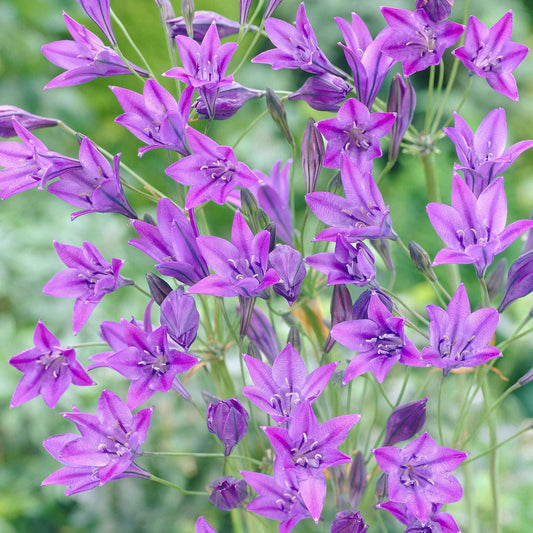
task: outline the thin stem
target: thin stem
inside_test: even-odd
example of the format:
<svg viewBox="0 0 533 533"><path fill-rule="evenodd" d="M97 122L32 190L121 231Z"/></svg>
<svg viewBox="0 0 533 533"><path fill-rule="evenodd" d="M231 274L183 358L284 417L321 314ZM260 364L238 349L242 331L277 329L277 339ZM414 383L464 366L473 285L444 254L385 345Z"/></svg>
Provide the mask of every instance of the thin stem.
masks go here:
<svg viewBox="0 0 533 533"><path fill-rule="evenodd" d="M150 474L149 480L154 481L159 483L173 488L177 490L181 493L187 495L209 496L209 493L204 491L191 491L184 489L173 483L152 474Z"/></svg>
<svg viewBox="0 0 533 533"><path fill-rule="evenodd" d="M429 321L408 305L395 294L387 289L380 287L380 290L398 302L403 308L411 313L415 317L426 325L428 325Z"/></svg>
<svg viewBox="0 0 533 533"><path fill-rule="evenodd" d="M150 299L152 299L152 297L150 293L141 288L138 284L134 282L133 285L137 290L146 296Z"/></svg>
<svg viewBox="0 0 533 533"><path fill-rule="evenodd" d="M438 398L437 417L439 436L440 441L441 445L444 445L444 441L442 425L441 408L441 404L442 392L444 381L444 374L443 374L440 381L439 385Z"/></svg>
<svg viewBox="0 0 533 533"><path fill-rule="evenodd" d="M233 145L233 149L235 149L238 144L243 140L249 131L255 127L260 120L266 116L269 112L270 111L266 110L257 116L255 120L251 122L248 126L238 138Z"/></svg>
<svg viewBox="0 0 533 533"><path fill-rule="evenodd" d="M377 385L379 390L389 406L389 408L390 406L393 410L395 406L389 399L388 396L387 396L382 383L377 382Z"/></svg>
<svg viewBox="0 0 533 533"><path fill-rule="evenodd" d="M428 96L426 109L424 131L429 132L431 122L433 106L432 105L433 95L435 80L435 65L431 65L430 70L429 76L428 91Z"/></svg>
<svg viewBox="0 0 533 533"><path fill-rule="evenodd" d="M104 342L90 342L86 343L82 343L68 346L71 347L69 348L76 349L90 347L108 346L108 344Z"/></svg>
<svg viewBox="0 0 533 533"><path fill-rule="evenodd" d="M411 371L410 373L412 367L408 366L407 366L404 379L398 396L395 405L396 408L400 403L401 402L407 386L408 381L410 376Z"/></svg>
<svg viewBox="0 0 533 533"><path fill-rule="evenodd" d="M481 292L481 301L482 305L486 308L490 306L490 299L487 286L484 278L478 278L479 280Z"/></svg>
<svg viewBox="0 0 533 533"><path fill-rule="evenodd" d="M488 449L480 454L479 454L464 461L463 466L485 456L489 454L508 443L527 431L533 429L529 426L517 432L510 437L499 443L495 446Z"/></svg>
<svg viewBox="0 0 533 533"><path fill-rule="evenodd" d="M222 453L215 453L193 452L157 452L143 451L142 455L146 456L155 457L187 457L210 458L221 458L228 457L229 459L244 460L257 465L260 466L263 464L261 461L245 456L233 454L226 456Z"/></svg>
<svg viewBox="0 0 533 533"><path fill-rule="evenodd" d="M396 159L392 160L388 160L387 164L386 165L375 181L376 181L376 184L380 184L379 183L384 176L391 170L396 162Z"/></svg>
<svg viewBox="0 0 533 533"><path fill-rule="evenodd" d="M533 332L533 328L530 328L525 331L519 334L516 334L510 338L498 345L497 344L497 348L501 351L513 342L527 335L532 332Z"/></svg>

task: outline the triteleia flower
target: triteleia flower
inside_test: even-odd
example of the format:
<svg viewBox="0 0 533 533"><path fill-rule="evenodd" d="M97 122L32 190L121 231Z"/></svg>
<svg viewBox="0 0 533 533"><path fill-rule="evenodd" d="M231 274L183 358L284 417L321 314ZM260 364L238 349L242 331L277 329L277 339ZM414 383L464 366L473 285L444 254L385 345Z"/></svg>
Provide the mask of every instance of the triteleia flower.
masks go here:
<svg viewBox="0 0 533 533"><path fill-rule="evenodd" d="M11 409L40 395L49 408L54 408L62 395L72 383L79 386L95 385L76 358L75 350L67 347L61 347L59 340L48 330L40 319L37 323L33 338L34 347L20 353L11 358L8 363L24 373L16 388L10 403Z"/></svg>
<svg viewBox="0 0 533 533"><path fill-rule="evenodd" d="M494 335L498 322L499 316L496 309L490 308L479 309L472 313L465 286L461 283L451 300L446 310L434 305L428 305L427 310L430 321L429 328L430 342L431 346L422 350L422 359L430 364L443 369L445 375L453 368L477 366L503 354L495 347L488 345Z"/></svg>
<svg viewBox="0 0 533 533"><path fill-rule="evenodd" d="M450 473L466 459L468 453L440 446L425 432L402 449L394 447L384 447L373 450L374 455L379 466L388 476L388 492L390 500L397 503L404 503L409 510L424 526L430 517L432 510L432 504L452 503L460 500L464 494L460 482Z"/></svg>
<svg viewBox="0 0 533 533"><path fill-rule="evenodd" d="M387 420L385 437L384 442L384 446L390 446L403 441L408 440L418 433L424 426L426 419L426 405L429 397L397 406Z"/></svg>
<svg viewBox="0 0 533 533"><path fill-rule="evenodd" d="M263 362L248 355L243 355L243 357L255 386L244 386L242 393L246 397L264 412L270 415L277 423L282 423L291 417L293 409L303 401L314 402L322 392L329 381L338 363L330 363L322 366L307 375L307 371L304 361L290 343L276 356L271 368Z"/></svg>
<svg viewBox="0 0 533 533"><path fill-rule="evenodd" d="M237 444L245 435L248 429L248 423L249 415L246 409L242 405L237 398L225 400L220 400L215 403L209 404L207 410L207 428L209 432L215 434L221 441L224 445L224 455L229 456Z"/></svg>
<svg viewBox="0 0 533 533"><path fill-rule="evenodd" d="M343 154L358 166L366 170L371 170L372 160L382 155L379 139L387 134L395 121L395 115L391 113L371 113L367 107L356 99L352 98L345 102L339 110L336 117L317 122L316 126L328 142L324 159L324 168L341 168Z"/></svg>
<svg viewBox="0 0 533 533"><path fill-rule="evenodd" d="M203 516L200 516L195 523L195 533L217 533L215 529L211 526Z"/></svg>
<svg viewBox="0 0 533 533"><path fill-rule="evenodd" d="M384 293L378 289L368 290L370 289L363 291L355 302L351 310L351 318L354 320L364 319L368 318L368 310L372 295L376 295L389 311L392 312L394 305L393 301Z"/></svg>
<svg viewBox="0 0 533 533"><path fill-rule="evenodd" d="M390 137L389 160L395 160L398 156L400 144L404 135L411 124L416 106L416 94L413 86L408 77L405 82L400 74L396 74L391 83L387 106L387 111L396 113L396 119L390 131Z"/></svg>
<svg viewBox="0 0 533 533"><path fill-rule="evenodd" d="M419 9L412 11L386 7L382 7L381 11L389 26L386 30L386 39L382 48L382 52L402 63L404 75L409 76L414 73L425 69L432 65L439 64L445 50L455 44L464 31L464 26L453 22L445 22L435 23L425 10Z"/></svg>
<svg viewBox="0 0 533 533"><path fill-rule="evenodd" d="M529 51L527 46L511 41L512 27L512 11L509 11L489 29L479 20L473 16L469 17L465 38L465 44L452 52L455 56L459 58L470 72L486 79L491 88L514 101L518 101L518 92L516 82L512 72L525 58Z"/></svg>
<svg viewBox="0 0 533 533"><path fill-rule="evenodd" d="M41 49L46 58L54 64L67 70L48 83L44 88L47 89L75 85L88 82L99 77L128 74L132 74L130 68L136 71L140 76L148 77L148 72L130 63L128 67L117 53L111 48L107 46L93 33L63 12L63 16L68 30L75 41L58 41L43 45Z"/></svg>
<svg viewBox="0 0 533 533"><path fill-rule="evenodd" d="M416 9L423 9L430 17L433 21L437 23L449 17L451 13L454 4L454 0L416 0Z"/></svg>
<svg viewBox="0 0 533 533"><path fill-rule="evenodd" d="M204 38L206 34L214 21L220 38L222 38L239 33L240 26L238 22L229 19L217 13L209 11L199 10L194 12L194 17L192 22L193 28L193 35L191 37L196 41L201 42ZM169 33L171 38L179 36L187 36L188 34L184 17L170 18L166 22L168 26Z"/></svg>
<svg viewBox="0 0 533 533"><path fill-rule="evenodd" d="M474 264L478 277L482 277L496 255L502 252L518 237L533 226L533 220L519 220L506 227L507 213L507 205L502 177L498 177L477 197L456 173L453 178L451 206L435 203L428 204L427 209L428 215L435 230L447 246L438 252L432 266L444 264Z"/></svg>
<svg viewBox="0 0 533 533"><path fill-rule="evenodd" d="M413 342L405 337L404 329L405 319L393 316L377 295L373 293L370 298L368 309L368 318L350 321L338 324L332 328L331 335L339 343L359 353L348 363L343 379L343 385L365 372L372 372L379 383L383 382L387 374L395 363L413 366L424 366L424 362L420 359L420 355Z"/></svg>
<svg viewBox="0 0 533 533"><path fill-rule="evenodd" d="M306 80L302 86L296 91L289 95L289 100L303 100L314 109L321 111L326 111L337 112L351 89L350 85L340 77L329 73L326 73L318 75L312 76Z"/></svg>
<svg viewBox="0 0 533 533"><path fill-rule="evenodd" d="M36 115L17 107L8 105L0 105L0 138L10 138L18 135L13 125L13 119L15 119L18 123L29 131L37 129L56 126L58 124L58 120Z"/></svg>
<svg viewBox="0 0 533 533"><path fill-rule="evenodd" d="M269 253L269 265L273 268L280 278L280 281L272 286L274 292L284 297L291 307L300 295L303 281L306 275L306 268L301 253L297 250L287 245L278 245Z"/></svg>
<svg viewBox="0 0 533 533"><path fill-rule="evenodd" d="M148 145L139 149L138 155L142 156L146 151L156 148L164 148L175 151L182 155L186 155L190 153L185 135L185 126L187 125L191 104L193 88L189 87L185 88L177 104L172 95L154 80L150 79L145 82L142 95L130 90L117 87L110 87L125 112L114 120Z"/></svg>
<svg viewBox="0 0 533 533"><path fill-rule="evenodd" d="M409 510L405 504L388 501L375 506L381 509L385 509L404 525L409 527L403 533L460 533L460 529L452 516L448 513L440 512L441 504L432 504L432 509L428 520L423 524Z"/></svg>
<svg viewBox="0 0 533 533"><path fill-rule="evenodd" d="M117 42L112 29L110 17L110 0L77 0L87 14L106 36L112 45L118 44Z"/></svg>
<svg viewBox="0 0 533 533"><path fill-rule="evenodd" d="M368 531L368 525L366 525L359 511L354 511L348 510L337 513L333 522L332 521L330 532L333 533L364 533Z"/></svg>
<svg viewBox="0 0 533 533"><path fill-rule="evenodd" d="M184 293L183 288L179 288L169 293L161 304L161 325L166 326L168 335L180 346L187 351L196 338L199 325L199 314L193 297Z"/></svg>
<svg viewBox="0 0 533 533"><path fill-rule="evenodd" d="M88 490L111 481L131 476L149 478L149 474L137 466L134 462L135 458L142 454L141 446L145 440L153 408L148 408L133 414L120 398L111 391L103 390L99 400L96 415L79 412L75 407L73 412L62 413L63 417L75 423L82 436L71 433L52 436L43 442L45 449L57 460L66 465L43 480L42 485L59 484L68 486L64 494L69 495Z"/></svg>
<svg viewBox="0 0 533 533"><path fill-rule="evenodd" d="M281 280L275 270L268 267L268 257L270 241L270 234L267 230L263 230L254 235L238 210L234 217L230 242L218 237L210 236L201 236L196 239L201 253L215 273L204 278L189 288L189 293L196 293L227 297L238 296L251 297L262 296L265 289Z"/></svg>
<svg viewBox="0 0 533 533"><path fill-rule="evenodd" d="M505 111L502 107L491 111L483 120L474 134L464 119L458 114L454 112L455 126L442 129L454 144L461 164L454 164L454 170L462 172L466 182L473 192L477 196L497 177L507 169L521 153L533 146L533 140L521 141L505 149L507 138L507 128Z"/></svg>
<svg viewBox="0 0 533 533"><path fill-rule="evenodd" d="M212 491L209 497L210 500L219 510L226 511L237 508L244 502L247 497L247 483L243 480L239 480L231 476L223 476L209 485Z"/></svg>
<svg viewBox="0 0 533 533"><path fill-rule="evenodd" d="M516 300L530 294L533 290L533 250L530 250L519 257L511 266L509 271L504 295L498 309L500 313L509 305Z"/></svg>
<svg viewBox="0 0 533 533"><path fill-rule="evenodd" d="M102 298L107 294L113 292L121 287L133 284L133 280L122 277L119 273L124 261L114 258L110 264L90 242L84 242L81 248L54 241L54 247L59 257L68 268L56 274L45 284L42 290L44 294L57 297L68 298L75 298L72 324L74 333L77 334L86 322Z"/></svg>

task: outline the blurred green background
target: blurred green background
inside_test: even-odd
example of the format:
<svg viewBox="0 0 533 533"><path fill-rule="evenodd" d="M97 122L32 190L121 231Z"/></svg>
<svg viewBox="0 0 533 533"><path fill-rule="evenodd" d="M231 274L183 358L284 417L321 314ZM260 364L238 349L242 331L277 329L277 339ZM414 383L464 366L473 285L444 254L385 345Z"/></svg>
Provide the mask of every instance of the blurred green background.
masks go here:
<svg viewBox="0 0 533 533"><path fill-rule="evenodd" d="M153 271L152 261L125 242L136 235L125 218L112 215L90 215L70 222L71 207L44 192L32 190L0 203L0 356L4 370L0 374L0 533L23 532L190 532L197 515L205 514L220 533L232 531L228 513L222 519L205 500L181 497L176 491L131 478L74 497L64 497L62 486L40 487L40 481L59 466L40 445L51 434L73 431L72 425L57 415L75 405L82 410L94 411L101 387L69 389L53 412L38 398L11 411L7 407L20 373L6 363L10 357L32 345L33 328L40 317L63 344L96 341L99 321L141 316L145 303L133 289L125 288L105 298L77 338L72 337L71 323L72 301L43 296L40 289L62 266L51 245L54 240L79 246L88 239L107 257L126 258L123 274L141 281L146 271ZM75 0L1 0L0 5L0 104L12 104L44 116L57 117L114 153L121 152L124 161L168 194L173 194L173 185L163 172L169 161L161 151L148 152L142 159L137 158L138 140L112 121L122 110L106 86L117 85L138 90L137 82L129 77L100 79L84 85L42 92L42 87L61 71L40 55L41 44L68 38L61 14L62 9L97 33ZM418 158L405 154L381 186L386 203L390 204L394 227L404 241L417 240L432 256L441 246L425 215L426 192ZM503 532L524 532L533 522L533 438L528 432L500 453ZM508 145L533 136L533 63L530 57L516 70L521 101L517 105L491 90L484 80L475 79L469 99L461 112L474 130L489 110L499 106L506 108L509 133ZM176 395L156 395L156 407L146 450L217 450L195 411L186 408ZM305 4L320 45L332 62L346 68L341 50L336 45L341 37L332 17L349 18L353 9L367 22L374 36L384 24L375 1L313 0ZM110 2L157 74L170 68L157 9L153 1ZM290 150L268 116L238 146L237 156L251 167L267 172L276 160L290 158ZM513 40L533 46L531 1L472 0L470 12L490 26L512 7L514 14ZM188 488L199 490L220 474L219 466L191 459L144 460L143 466ZM508 174L509 221L527 217L533 203L533 150L520 157ZM295 71L273 71L265 65L247 65L237 75L239 83L260 89L296 90L307 76ZM500 441L533 418L533 384L509 398L498 418ZM266 107L263 100L248 103L233 119L211 125L210 134L222 144L232 144L248 124ZM421 311L435 297L421 276L407 265L399 267L396 290ZM530 337L516 343L497 366L512 383L533 365ZM475 500L481 519L479 532L490 530L490 496L486 461L472 464ZM439 142L437 161L443 199L449 201L451 174L455 153L447 137ZM50 129L36 133L51 150L77 157L77 142L63 132ZM301 101L287 104L290 124L299 142L308 116L318 120L330 115L313 111ZM513 304L501 319L498 336L505 339L533 304L530 298ZM238 17L238 2L196 1L196 9L218 10L231 19ZM124 396L127 388L125 381L103 371L93 377ZM292 21L299 2L284 0L275 16ZM420 110L425 108L426 73L414 75ZM459 101L468 76L461 67L456 90L449 101L449 112ZM195 398L211 385L199 372L189 384ZM297 161L297 216L303 213L303 178ZM468 532L465 504L452 505L452 512ZM509 265L519 253L521 244L516 242L506 253ZM389 1L391 7L413 8L414 1ZM155 212L152 204L136 203L137 212ZM460 21L464 1L456 0L454 19ZM310 531L314 527L307 520L294 531ZM85 365L92 352L79 350L79 358ZM319 187L324 188L332 172L324 171ZM224 210L218 207L209 215L225 219ZM131 61L139 63L126 44L124 48ZM266 40L256 50L270 48ZM174 1L174 8L179 15L180 2ZM494 389L504 386L494 378ZM466 268L462 272L468 280L471 273ZM488 438L482 431L479 443ZM170 91L173 84L163 81Z"/></svg>

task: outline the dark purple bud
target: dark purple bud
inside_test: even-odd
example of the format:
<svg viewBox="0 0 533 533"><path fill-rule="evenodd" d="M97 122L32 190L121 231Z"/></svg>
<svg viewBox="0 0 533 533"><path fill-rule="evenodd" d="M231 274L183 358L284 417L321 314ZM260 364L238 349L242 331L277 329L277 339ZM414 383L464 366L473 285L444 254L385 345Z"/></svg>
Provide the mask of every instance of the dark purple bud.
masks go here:
<svg viewBox="0 0 533 533"><path fill-rule="evenodd" d="M330 306L331 322L330 330L337 324L351 319L351 313L352 303L349 291L346 285L334 285L333 289L333 293ZM336 342L329 333L323 351L328 354Z"/></svg>
<svg viewBox="0 0 533 533"><path fill-rule="evenodd" d="M357 508L361 500L366 488L366 469L364 457L362 453L358 451L353 457L350 468L348 483L348 489L350 506L353 508Z"/></svg>
<svg viewBox="0 0 533 533"><path fill-rule="evenodd" d="M503 287L504 283L505 276L507 269L507 262L505 258L501 258L498 262L491 270L487 277L486 281L489 298L489 301L492 301L501 291Z"/></svg>
<svg viewBox="0 0 533 533"><path fill-rule="evenodd" d="M267 108L272 118L281 130L287 141L291 146L294 142L294 140L289 125L284 104L277 94L269 88L266 88L266 94Z"/></svg>
<svg viewBox="0 0 533 533"><path fill-rule="evenodd" d="M282 0L270 0L270 2L265 12L264 17L265 20L271 16L275 10L281 4Z"/></svg>
<svg viewBox="0 0 533 533"><path fill-rule="evenodd" d="M509 270L505 291L501 302L498 308L498 312L502 312L506 307L516 300L530 294L533 290L533 249L520 256L511 266Z"/></svg>
<svg viewBox="0 0 533 533"><path fill-rule="evenodd" d="M259 211L259 206L257 200L251 191L248 189L243 188L240 192L240 197L241 203L240 210L242 214L250 225L250 227L254 234L263 229L259 225L258 215Z"/></svg>
<svg viewBox="0 0 533 533"><path fill-rule="evenodd" d="M194 0L182 0L181 10L183 17L187 34L192 39L194 34L193 24L195 12Z"/></svg>
<svg viewBox="0 0 533 533"><path fill-rule="evenodd" d="M224 120L231 117L247 102L252 99L256 99L264 96L265 92L248 88L236 83L231 84L217 88L217 92L214 104L214 113L213 118L216 120ZM208 109L203 98L199 98L192 104L201 119L205 119L209 117Z"/></svg>
<svg viewBox="0 0 533 533"><path fill-rule="evenodd" d="M408 77L405 82L400 74L396 74L391 83L387 106L387 112L396 112L396 119L390 131L390 146L389 159L393 160L397 159L402 138L411 124L416 106L416 93Z"/></svg>
<svg viewBox="0 0 533 533"><path fill-rule="evenodd" d="M227 511L238 507L247 499L247 483L243 480L239 480L230 476L225 476L218 479L209 485L212 490L209 500L220 510Z"/></svg>
<svg viewBox="0 0 533 533"><path fill-rule="evenodd" d="M417 243L414 241L410 241L408 245L410 256L412 261L415 266L429 281L434 282L438 280L431 266L432 261L431 260L428 253Z"/></svg>
<svg viewBox="0 0 533 533"><path fill-rule="evenodd" d="M388 477L385 473L381 473L377 480L376 479L375 490L374 505L377 505L389 499L388 496Z"/></svg>
<svg viewBox="0 0 533 533"><path fill-rule="evenodd" d="M391 446L397 443L410 439L423 428L426 420L426 404L429 397L398 406L394 409L387 422L384 446Z"/></svg>
<svg viewBox="0 0 533 533"><path fill-rule="evenodd" d="M390 249L390 244L388 239L374 239L369 241L373 247L378 253L382 259L387 269L392 273L395 269L395 268Z"/></svg>
<svg viewBox="0 0 533 533"><path fill-rule="evenodd" d="M13 119L16 119L19 124L20 124L28 130L33 130L43 128L56 126L58 122L57 120L32 114L24 110L14 106L4 105L0 105L0 138L8 138L18 136L13 126Z"/></svg>
<svg viewBox="0 0 533 533"><path fill-rule="evenodd" d="M331 526L331 533L364 533L368 531L368 525L365 525L364 521L359 511L346 510L336 514L336 517Z"/></svg>
<svg viewBox="0 0 533 533"><path fill-rule="evenodd" d="M243 438L247 431L249 415L245 408L241 404L237 398L222 400L208 405L207 414L207 428L209 432L215 434L221 440L224 445L224 455L228 456L239 441Z"/></svg>
<svg viewBox="0 0 533 533"><path fill-rule="evenodd" d="M309 118L304 131L301 148L302 154L301 158L306 187L306 193L310 193L315 191L318 178L321 171L325 153L325 147L323 138L320 132L316 129L314 120Z"/></svg>
<svg viewBox="0 0 533 533"><path fill-rule="evenodd" d="M302 284L306 274L306 268L301 253L290 246L277 244L269 255L269 261L270 265L280 277L280 282L273 285L273 290L278 294L284 297L291 306L300 295Z"/></svg>
<svg viewBox="0 0 533 533"><path fill-rule="evenodd" d="M351 88L341 77L326 73L308 78L302 86L302 87L289 96L289 100L304 100L311 108L321 111L337 112L341 104L345 99Z"/></svg>
<svg viewBox="0 0 533 533"><path fill-rule="evenodd" d="M295 351L299 353L301 352L301 338L299 330L296 324L294 324L290 327L287 339L287 343L291 344Z"/></svg>
<svg viewBox="0 0 533 533"><path fill-rule="evenodd" d="M433 21L437 23L449 17L453 8L454 0L416 0L416 9L423 9L430 17Z"/></svg>
<svg viewBox="0 0 533 533"><path fill-rule="evenodd" d="M269 222L265 227L264 229L269 232L270 236L269 249L269 254L275 249L276 243L276 226L275 222Z"/></svg>
<svg viewBox="0 0 533 533"><path fill-rule="evenodd" d="M157 226L157 224L153 217L150 214L146 213L143 216L142 220L148 224L152 225L153 226Z"/></svg>
<svg viewBox="0 0 533 533"><path fill-rule="evenodd" d="M152 273L147 273L146 278L150 293L157 305L161 305L163 301L172 290L171 286L164 280L156 275Z"/></svg>
<svg viewBox="0 0 533 533"><path fill-rule="evenodd" d="M257 359L261 360L261 353L258 348L257 348L253 342L250 342L247 349L246 354Z"/></svg>
<svg viewBox="0 0 533 533"><path fill-rule="evenodd" d="M196 41L201 42L212 23L216 23L218 34L221 39L228 36L236 34L239 32L240 25L235 21L230 20L215 12L205 11L201 10L194 12L193 25L193 34L192 38ZM181 35L188 36L186 24L184 17L178 17L167 20L169 31L171 38Z"/></svg>
<svg viewBox="0 0 533 533"><path fill-rule="evenodd" d="M247 20L250 6L251 4L251 0L239 0L239 23L241 24L245 24Z"/></svg>
<svg viewBox="0 0 533 533"><path fill-rule="evenodd" d="M239 296L239 313L241 318L240 323L240 329L239 333L241 337L244 337L247 333L253 312L256 298L245 297L243 296Z"/></svg>
<svg viewBox="0 0 533 533"><path fill-rule="evenodd" d="M181 287L169 293L161 305L161 313L160 320L162 325L166 326L168 335L185 350L187 351L196 338L199 324L199 316L194 299L191 295L185 294L183 288Z"/></svg>
<svg viewBox="0 0 533 533"><path fill-rule="evenodd" d="M335 502L335 507L338 509L342 509L344 506L342 500L345 490L346 467L345 463L341 465L334 465L328 469L329 474L331 483L334 488Z"/></svg>
<svg viewBox="0 0 533 533"><path fill-rule="evenodd" d="M372 294L376 294L389 311L392 312L394 305L391 299L385 294L378 290L365 290L359 297L354 304L352 310L352 320L357 320L364 319L368 318L368 307Z"/></svg>

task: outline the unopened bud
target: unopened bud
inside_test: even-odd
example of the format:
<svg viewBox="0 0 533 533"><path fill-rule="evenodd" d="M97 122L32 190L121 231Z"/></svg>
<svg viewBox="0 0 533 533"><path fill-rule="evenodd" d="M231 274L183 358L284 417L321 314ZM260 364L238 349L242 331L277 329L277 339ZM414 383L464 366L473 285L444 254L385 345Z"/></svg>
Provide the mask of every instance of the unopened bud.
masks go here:
<svg viewBox="0 0 533 533"><path fill-rule="evenodd" d="M249 9L251 4L251 0L239 0L239 22L241 25L246 23L248 17Z"/></svg>
<svg viewBox="0 0 533 533"><path fill-rule="evenodd" d="M146 213L145 213L142 220L147 223L154 226L157 226L157 224L155 220L150 214Z"/></svg>
<svg viewBox="0 0 533 533"><path fill-rule="evenodd" d="M283 0L270 0L270 2L266 10L264 15L264 19L265 19L269 18L282 1Z"/></svg>
<svg viewBox="0 0 533 533"><path fill-rule="evenodd" d="M269 88L266 88L266 94L267 108L272 118L281 130L289 144L293 146L294 140L290 130L284 104L277 94Z"/></svg>
<svg viewBox="0 0 533 533"><path fill-rule="evenodd" d="M389 499L388 494L388 477L385 473L381 473L381 474L376 481L375 490L374 505L377 505Z"/></svg>
<svg viewBox="0 0 533 533"><path fill-rule="evenodd" d="M328 73L309 77L304 83L300 89L289 95L289 100L304 100L311 108L321 111L337 112L340 108L340 104L344 101L351 88L342 78Z"/></svg>
<svg viewBox="0 0 533 533"><path fill-rule="evenodd" d="M185 23L187 34L191 38L193 38L194 32L193 25L195 8L194 4L194 0L182 0L181 9L183 18Z"/></svg>
<svg viewBox="0 0 533 533"><path fill-rule="evenodd" d="M325 153L325 148L324 141L321 134L315 126L315 121L309 117L304 131L301 148L302 154L301 158L306 187L306 193L310 193L315 191L318 178L321 171Z"/></svg>
<svg viewBox="0 0 533 533"><path fill-rule="evenodd" d="M255 298L249 297L239 296L239 312L241 317L240 324L240 329L239 333L241 337L246 336L250 322L254 308L255 304Z"/></svg>
<svg viewBox="0 0 533 533"><path fill-rule="evenodd" d="M288 245L283 245L279 244L269 253L269 264L275 270L281 280L273 286L273 290L278 294L284 297L291 306L300 296L303 281L306 275L306 268L301 253L297 250Z"/></svg>
<svg viewBox="0 0 533 533"><path fill-rule="evenodd" d="M415 266L429 281L434 282L438 280L431 266L431 260L428 253L418 244L414 241L410 241L408 245L410 255L412 261Z"/></svg>
<svg viewBox="0 0 533 533"><path fill-rule="evenodd" d="M381 302L385 305L388 310L392 312L394 305L391 299L387 295L380 291L376 289L372 290L367 290L362 293L361 294L354 304L352 308L352 320L357 320L364 319L368 318L368 308L370 300L372 294L376 294L379 298Z"/></svg>
<svg viewBox="0 0 533 533"><path fill-rule="evenodd" d="M505 291L501 302L498 308L498 312L502 312L506 307L516 300L530 294L533 290L533 250L532 250L521 255L511 266L509 270Z"/></svg>
<svg viewBox="0 0 533 533"><path fill-rule="evenodd" d="M265 230L269 232L270 234L269 253L273 251L275 247L276 235L276 225L274 222L270 222L266 225Z"/></svg>
<svg viewBox="0 0 533 533"><path fill-rule="evenodd" d="M268 215L263 209L259 208L257 214L258 220L258 224L259 228L262 228L267 229L267 227L270 223L270 219Z"/></svg>
<svg viewBox="0 0 533 533"><path fill-rule="evenodd" d="M248 88L234 82L234 83L217 88L216 96L214 104L214 112L212 118L216 120L225 120L231 117L249 100L263 97L266 92ZM196 110L200 118L204 119L209 117L209 113L204 99L199 97L192 105Z"/></svg>
<svg viewBox="0 0 533 533"><path fill-rule="evenodd" d="M247 349L246 354L256 359L261 360L261 353L258 348L257 348L253 342L250 342Z"/></svg>
<svg viewBox="0 0 533 533"><path fill-rule="evenodd" d="M171 286L164 280L156 275L152 273L147 273L146 278L150 293L157 305L161 305L164 300L167 296L172 290Z"/></svg>
<svg viewBox="0 0 533 533"><path fill-rule="evenodd" d="M350 468L348 483L349 500L351 508L356 508L361 500L366 488L366 470L365 461L362 453L358 451L353 457Z"/></svg>
<svg viewBox="0 0 533 533"><path fill-rule="evenodd" d="M247 431L249 415L245 408L241 404L237 398L222 400L208 405L207 414L207 428L210 433L214 433L221 440L224 445L224 455L228 456L239 441L243 438Z"/></svg>
<svg viewBox="0 0 533 533"><path fill-rule="evenodd" d="M243 188L240 192L241 205L240 210L242 214L248 221L253 232L257 233L260 229L258 217L259 206L257 200L253 194L249 189Z"/></svg>
<svg viewBox="0 0 533 533"><path fill-rule="evenodd" d="M247 485L246 481L237 479L230 476L225 476L218 479L209 485L212 490L211 494L209 497L210 500L219 510L226 511L239 507L247 498Z"/></svg>
<svg viewBox="0 0 533 533"><path fill-rule="evenodd" d="M196 338L199 325L200 316L197 310L194 298L188 294L187 295L181 287L169 293L162 303L160 321L162 325L166 326L168 335L180 346L187 351Z"/></svg>
<svg viewBox="0 0 533 533"><path fill-rule="evenodd" d="M401 141L404 135L411 124L416 106L416 93L409 79L404 80L400 74L396 74L391 83L387 106L387 111L396 113L396 119L390 131L390 146L389 159L394 160L397 158Z"/></svg>
<svg viewBox="0 0 533 533"><path fill-rule="evenodd" d="M343 192L342 180L340 171L339 171L331 178L327 186L327 191L332 193L334 194L338 194Z"/></svg>
<svg viewBox="0 0 533 533"><path fill-rule="evenodd" d="M335 520L332 522L330 532L333 533L364 533L368 531L368 525L366 525L359 511L347 510L336 514Z"/></svg>
<svg viewBox="0 0 533 533"><path fill-rule="evenodd" d="M295 350L296 352L300 353L301 349L301 338L298 327L296 325L292 325L290 328L287 339L287 343L290 343Z"/></svg>
<svg viewBox="0 0 533 533"><path fill-rule="evenodd" d="M212 23L215 22L220 39L239 33L240 26L237 21L233 21L215 12L205 11L199 10L194 13L193 24L193 33L192 37L196 42L201 42ZM179 35L188 35L188 31L185 16L170 19L166 21L168 28L169 34L172 39ZM249 29L257 29L254 26Z"/></svg>
<svg viewBox="0 0 533 533"><path fill-rule="evenodd" d="M416 0L416 9L422 9L426 11L426 12L434 22L438 23L445 19L449 17L453 8L454 0Z"/></svg>
<svg viewBox="0 0 533 533"><path fill-rule="evenodd" d="M58 122L57 120L32 114L24 110L14 106L6 105L0 105L0 138L8 138L18 136L13 126L13 118L21 125L29 131L42 128L57 126Z"/></svg>
<svg viewBox="0 0 533 533"><path fill-rule="evenodd" d="M505 258L501 258L498 262L492 269L488 276L487 275L486 283L489 297L489 301L492 301L501 291L503 287L504 283L505 276L507 268L507 262Z"/></svg>
<svg viewBox="0 0 533 533"><path fill-rule="evenodd" d="M390 249L389 239L375 239L370 241L371 244L378 253L382 259L387 269L392 273L395 269L395 268Z"/></svg>
<svg viewBox="0 0 533 533"><path fill-rule="evenodd" d="M166 22L166 21L175 17L175 14L172 5L169 0L155 0L156 5L159 7L162 21Z"/></svg>
<svg viewBox="0 0 533 533"><path fill-rule="evenodd" d="M518 380L518 384L521 386L523 386L532 381L533 379L533 368L532 368Z"/></svg>
<svg viewBox="0 0 533 533"><path fill-rule="evenodd" d="M351 311L352 305L350 293L346 285L334 285L333 289L333 293L330 305L331 325L330 330L337 324L351 319ZM329 333L323 351L327 354L332 349L336 341L335 341Z"/></svg>
<svg viewBox="0 0 533 533"><path fill-rule="evenodd" d="M426 420L426 405L428 397L426 398L398 406L394 409L387 422L384 446L391 446L397 443L410 439L423 428Z"/></svg>

